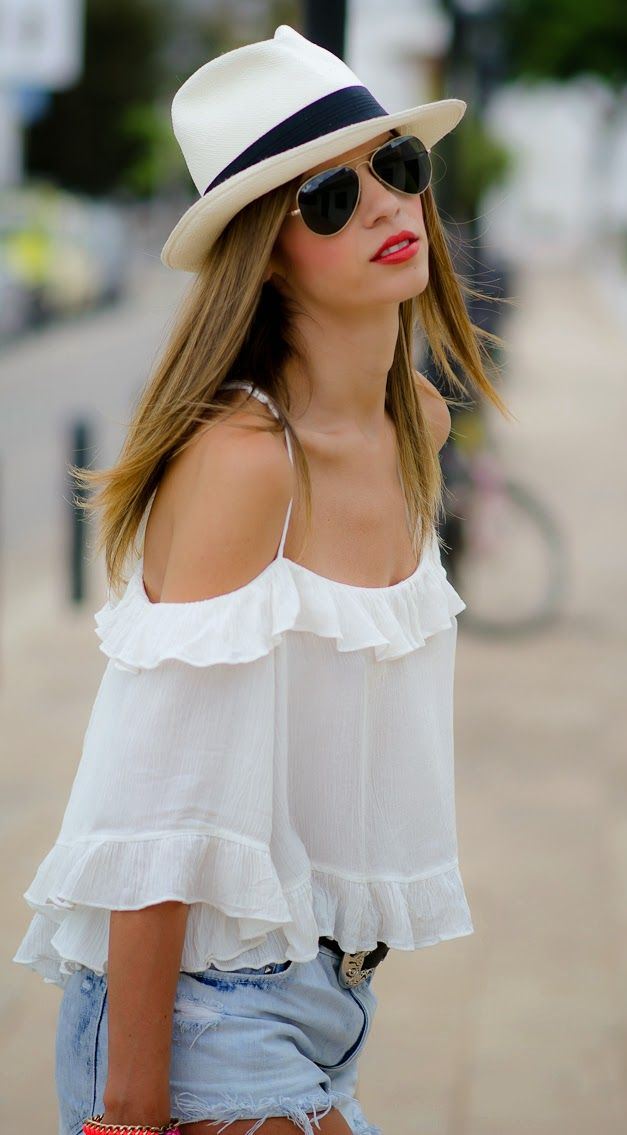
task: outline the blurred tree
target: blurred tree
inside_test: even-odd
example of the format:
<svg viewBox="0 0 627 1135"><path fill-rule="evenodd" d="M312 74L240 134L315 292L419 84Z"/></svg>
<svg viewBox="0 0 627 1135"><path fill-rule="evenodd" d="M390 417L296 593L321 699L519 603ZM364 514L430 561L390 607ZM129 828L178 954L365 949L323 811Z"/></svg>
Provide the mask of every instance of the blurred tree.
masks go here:
<svg viewBox="0 0 627 1135"><path fill-rule="evenodd" d="M150 192L155 185L149 169L160 170L163 163L153 155L155 146L162 147L163 139L154 125L149 125L156 101L167 87L167 71L162 58L162 46L172 27L173 7L164 0L86 0L84 44L84 66L80 80L73 88L52 94L48 113L26 130L25 161L30 174L48 176L65 188L89 194L102 195L127 188L140 193Z"/></svg>
<svg viewBox="0 0 627 1135"><path fill-rule="evenodd" d="M164 57L170 70L173 88L179 86L190 74L204 63L220 54L247 43L272 37L275 28L281 24L289 24L299 30L302 23L302 0L260 0L256 7L247 7L245 19L243 9L231 0L213 1L205 7L188 13L183 17L179 14L176 24L164 47Z"/></svg>
<svg viewBox="0 0 627 1135"><path fill-rule="evenodd" d="M282 24L288 24L303 35L303 0L269 0L267 19L267 33L268 37L272 36L276 27Z"/></svg>
<svg viewBox="0 0 627 1135"><path fill-rule="evenodd" d="M529 77L567 79L583 72L599 74L614 84L624 84L627 78L627 3L623 0L596 0L592 3L578 3L571 0L509 0L502 12L504 36L510 58L510 78L523 74Z"/></svg>
<svg viewBox="0 0 627 1135"><path fill-rule="evenodd" d="M186 171L182 166L181 153L172 129L169 106L156 103L134 103L122 111L120 117L120 135L129 139L137 156L129 162L121 174L121 185L139 198L152 197L159 192L177 191L187 180Z"/></svg>
<svg viewBox="0 0 627 1135"><path fill-rule="evenodd" d="M492 135L484 120L484 107L492 92L506 77L509 71L507 51L502 33L504 0L440 0L451 19L452 37L446 62L448 75L443 95L465 99L467 107L461 126L441 139L432 157L434 162L433 186L439 208L444 217L454 217L457 225L462 224L470 242L478 239L477 225L480 199L489 187L502 181L511 164L509 149Z"/></svg>
<svg viewBox="0 0 627 1135"><path fill-rule="evenodd" d="M164 45L163 56L170 78L170 97L185 79L207 61L223 53L245 44L272 37L277 26L286 23L300 30L302 22L302 0L261 0L256 6L248 8L245 19L243 10L229 0L214 1L210 6L178 18L175 27ZM153 155L149 160L157 165L160 177L165 169L167 176L175 178L178 170L178 186L195 198L197 191L184 165L171 129L168 107L160 124L151 123L147 115L143 120L143 126L157 136L162 135L164 151ZM131 171L132 183L138 188L147 174L151 176L146 162L142 162ZM175 141L173 158L169 148L169 139ZM139 119L132 115L133 122L139 124Z"/></svg>
<svg viewBox="0 0 627 1135"><path fill-rule="evenodd" d="M482 195L491 185L501 183L512 164L512 156L508 148L494 138L485 126L482 117L469 105L464 116L462 128L452 132L439 141L432 155L433 167L433 186L441 213L455 218L457 223L474 222Z"/></svg>

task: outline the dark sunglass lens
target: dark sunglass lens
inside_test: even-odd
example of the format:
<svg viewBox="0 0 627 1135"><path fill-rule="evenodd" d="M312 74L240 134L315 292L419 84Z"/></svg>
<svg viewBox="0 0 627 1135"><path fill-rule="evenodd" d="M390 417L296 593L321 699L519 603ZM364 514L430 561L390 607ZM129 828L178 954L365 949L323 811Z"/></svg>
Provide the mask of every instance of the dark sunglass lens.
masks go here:
<svg viewBox="0 0 627 1135"><path fill-rule="evenodd" d="M392 188L404 193L413 194L422 193L430 183L431 169L430 155L420 140L412 136L394 139L385 145L373 157L373 167L379 177Z"/></svg>
<svg viewBox="0 0 627 1135"><path fill-rule="evenodd" d="M340 231L346 224L355 209L359 192L359 180L356 172L344 170L335 172L324 171L310 179L298 192L298 203L302 218L311 230L320 235L332 235Z"/></svg>

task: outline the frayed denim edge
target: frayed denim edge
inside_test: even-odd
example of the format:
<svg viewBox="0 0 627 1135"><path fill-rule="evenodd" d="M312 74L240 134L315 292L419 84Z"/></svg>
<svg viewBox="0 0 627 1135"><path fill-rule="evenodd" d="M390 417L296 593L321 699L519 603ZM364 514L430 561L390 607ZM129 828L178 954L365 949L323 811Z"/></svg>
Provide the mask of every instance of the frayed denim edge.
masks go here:
<svg viewBox="0 0 627 1135"><path fill-rule="evenodd" d="M223 1130L236 1120L250 1118L251 1114L259 1118L243 1135L253 1135L267 1119L278 1116L290 1118L306 1135L315 1135L308 1111L313 1111L312 1119L319 1132L319 1120L325 1117L333 1106L333 1099L325 1094L324 1110L318 1113L320 1105L320 1092L314 1097L306 1097L298 1103L287 1097L277 1096L254 1100L252 1096L246 1097L224 1096L222 1103L209 1105L199 1097L187 1092L179 1092L174 1095L173 1103L175 1112L183 1124L203 1120L214 1122L225 1121L219 1132Z"/></svg>
<svg viewBox="0 0 627 1135"><path fill-rule="evenodd" d="M382 1129L376 1125L369 1123L363 1114L357 1098L351 1094L330 1088L329 1093L332 1103L338 1109L349 1126L353 1135L383 1135Z"/></svg>

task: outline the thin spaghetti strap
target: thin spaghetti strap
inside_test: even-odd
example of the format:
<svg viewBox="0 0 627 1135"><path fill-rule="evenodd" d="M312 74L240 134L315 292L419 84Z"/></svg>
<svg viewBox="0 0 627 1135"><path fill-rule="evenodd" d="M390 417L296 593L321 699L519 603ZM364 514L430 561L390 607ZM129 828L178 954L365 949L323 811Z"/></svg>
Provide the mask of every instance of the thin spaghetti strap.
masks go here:
<svg viewBox="0 0 627 1135"><path fill-rule="evenodd" d="M288 431L284 430L285 441L289 458L293 467L294 463L291 438Z"/></svg>
<svg viewBox="0 0 627 1135"><path fill-rule="evenodd" d="M225 387L240 387L249 390L252 395L267 405L276 418L280 420L281 416L276 406L271 398L263 391L255 387L253 383L245 380L231 380L224 384ZM289 503L276 559L283 558L283 552L288 530L293 501L293 496ZM294 464L292 445L288 430L284 428L284 435L289 459L293 467Z"/></svg>
<svg viewBox="0 0 627 1135"><path fill-rule="evenodd" d="M288 530L292 507L293 501L293 496L289 503L278 552L277 553L277 558L279 559L283 558L284 552L284 547Z"/></svg>
<svg viewBox="0 0 627 1135"><path fill-rule="evenodd" d="M271 398L263 391L255 387L253 383L242 380L231 380L223 385L228 388L235 386L247 389L259 400L266 404L277 419L280 420L281 416L276 406ZM284 429L284 435L288 454L291 464L294 465L292 445L288 431Z"/></svg>

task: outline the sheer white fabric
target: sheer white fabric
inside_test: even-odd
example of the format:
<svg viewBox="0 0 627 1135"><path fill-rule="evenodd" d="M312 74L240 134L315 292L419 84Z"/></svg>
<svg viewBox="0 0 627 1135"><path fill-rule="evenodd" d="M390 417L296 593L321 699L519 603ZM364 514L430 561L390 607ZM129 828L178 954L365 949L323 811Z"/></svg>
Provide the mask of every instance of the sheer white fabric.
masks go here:
<svg viewBox="0 0 627 1135"><path fill-rule="evenodd" d="M14 959L61 986L80 964L106 973L110 910L139 908L172 898L190 904L181 970L202 970L212 963L225 970L290 959L305 962L316 957L319 935L334 937L347 952L374 948L379 940L406 951L474 932L459 868L456 832L453 739L453 677L458 614L466 606L445 576L435 533L415 574L390 588L362 588L325 579L282 556L289 511L278 556L250 583L226 595L196 602L151 604L145 593L141 561L118 602L108 601L95 615L100 648L109 658L85 732L82 755L56 843L44 859L24 897L35 913Z"/></svg>

